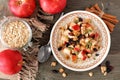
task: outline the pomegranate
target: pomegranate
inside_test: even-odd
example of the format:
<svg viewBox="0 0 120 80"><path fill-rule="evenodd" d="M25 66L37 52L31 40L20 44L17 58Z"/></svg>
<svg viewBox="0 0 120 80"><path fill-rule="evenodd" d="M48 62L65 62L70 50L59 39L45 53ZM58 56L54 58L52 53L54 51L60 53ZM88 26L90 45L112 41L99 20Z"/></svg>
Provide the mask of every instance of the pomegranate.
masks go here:
<svg viewBox="0 0 120 80"><path fill-rule="evenodd" d="M18 17L28 17L32 15L36 7L35 0L9 0L9 7L12 13Z"/></svg>
<svg viewBox="0 0 120 80"><path fill-rule="evenodd" d="M39 0L40 6L44 12L51 14L56 14L60 12L65 8L66 4L67 1L65 0Z"/></svg>
<svg viewBox="0 0 120 80"><path fill-rule="evenodd" d="M7 50L3 50L1 53L0 51L0 71L4 73L5 74L11 75L14 74L18 73L22 68L22 64L23 62L21 53L19 51L15 50L5 49Z"/></svg>

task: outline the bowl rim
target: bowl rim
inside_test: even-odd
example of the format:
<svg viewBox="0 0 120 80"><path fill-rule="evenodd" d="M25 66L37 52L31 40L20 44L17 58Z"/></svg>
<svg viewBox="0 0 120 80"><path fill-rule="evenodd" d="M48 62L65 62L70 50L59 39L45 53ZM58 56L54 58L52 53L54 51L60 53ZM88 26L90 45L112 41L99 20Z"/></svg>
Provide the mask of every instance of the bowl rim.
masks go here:
<svg viewBox="0 0 120 80"><path fill-rule="evenodd" d="M68 69L74 71L87 71L92 69L96 67L104 61L108 54L110 49L111 44L111 40L110 33L106 24L105 24L101 18L94 14L90 12L81 10L75 10L77 11L72 11L67 13L58 19L54 25L51 32L50 37L50 44L52 51L52 53L57 61L63 66ZM70 67L65 64L61 61L59 59L55 53L53 49L52 41L52 37L54 33L53 33L57 24L65 17L71 14L78 13L82 13L80 12L85 13L87 13L93 16L99 20L103 25L107 33L108 39L108 43L109 43L107 47L106 52L103 57L99 62L96 62L98 63L94 65L89 67L89 68L82 69L78 69Z"/></svg>

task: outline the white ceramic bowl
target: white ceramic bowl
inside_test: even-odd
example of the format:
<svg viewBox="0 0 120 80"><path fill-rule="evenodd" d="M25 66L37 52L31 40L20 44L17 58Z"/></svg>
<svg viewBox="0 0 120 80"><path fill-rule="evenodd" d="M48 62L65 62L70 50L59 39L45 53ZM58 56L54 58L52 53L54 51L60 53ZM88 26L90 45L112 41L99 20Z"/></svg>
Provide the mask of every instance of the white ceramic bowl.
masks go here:
<svg viewBox="0 0 120 80"><path fill-rule="evenodd" d="M61 17L55 24L53 27L50 38L50 43L52 50L54 56L59 63L65 67L71 70L76 71L85 71L90 70L96 67L100 64L101 64L108 54L110 47L111 42L110 33L106 25L99 17L92 13L85 11L72 11L74 12L70 12ZM58 41L60 40L59 35L59 29L62 25L63 26L71 21L75 16L78 16L84 18L88 18L92 20L92 21L96 26L99 30L101 34L102 40L101 42L102 46L102 48L96 53L99 53L99 56L97 57L95 58L97 59L93 60L86 61L81 64L74 64L70 62L67 60L65 60L58 50Z"/></svg>

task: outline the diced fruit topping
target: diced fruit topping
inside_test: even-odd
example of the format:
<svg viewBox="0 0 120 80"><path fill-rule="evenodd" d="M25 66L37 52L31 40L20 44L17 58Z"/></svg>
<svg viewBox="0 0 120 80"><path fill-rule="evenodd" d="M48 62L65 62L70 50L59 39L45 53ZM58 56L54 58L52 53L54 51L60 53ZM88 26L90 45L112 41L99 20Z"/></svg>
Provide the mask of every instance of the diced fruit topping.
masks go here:
<svg viewBox="0 0 120 80"><path fill-rule="evenodd" d="M72 26L72 29L76 31L79 31L80 30L80 26L79 25L76 25Z"/></svg>
<svg viewBox="0 0 120 80"><path fill-rule="evenodd" d="M77 61L77 56L76 55L72 55L72 61L75 62Z"/></svg>
<svg viewBox="0 0 120 80"><path fill-rule="evenodd" d="M88 58L89 60L92 56L93 58L91 59L96 59L97 56L93 56L97 54L96 53L100 48L101 47L100 42L101 42L100 39L100 35L97 29L96 27L95 29L95 25L92 23L91 19L85 19L78 17L74 17L72 21L67 24L65 24L65 26L62 26L61 26L60 30L62 31L60 31L62 35L61 35L60 39L61 39L60 43L58 43L58 45L62 45L62 47L58 47L58 51L61 51L61 53L66 60L70 60L75 63L79 62L80 60L84 61ZM67 28L66 26L67 25Z"/></svg>

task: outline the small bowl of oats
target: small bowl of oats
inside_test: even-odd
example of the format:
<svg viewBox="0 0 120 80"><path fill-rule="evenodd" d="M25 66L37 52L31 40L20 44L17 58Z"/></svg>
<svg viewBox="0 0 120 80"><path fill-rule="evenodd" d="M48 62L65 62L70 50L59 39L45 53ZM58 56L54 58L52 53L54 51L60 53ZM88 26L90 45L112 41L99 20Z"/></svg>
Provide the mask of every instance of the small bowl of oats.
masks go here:
<svg viewBox="0 0 120 80"><path fill-rule="evenodd" d="M0 26L1 27L0 32L0 38L1 42L4 47L9 48L16 49L21 48L25 46L31 41L32 35L32 31L29 25L26 21L22 20L21 19L12 17L13 18L5 18L2 22Z"/></svg>

